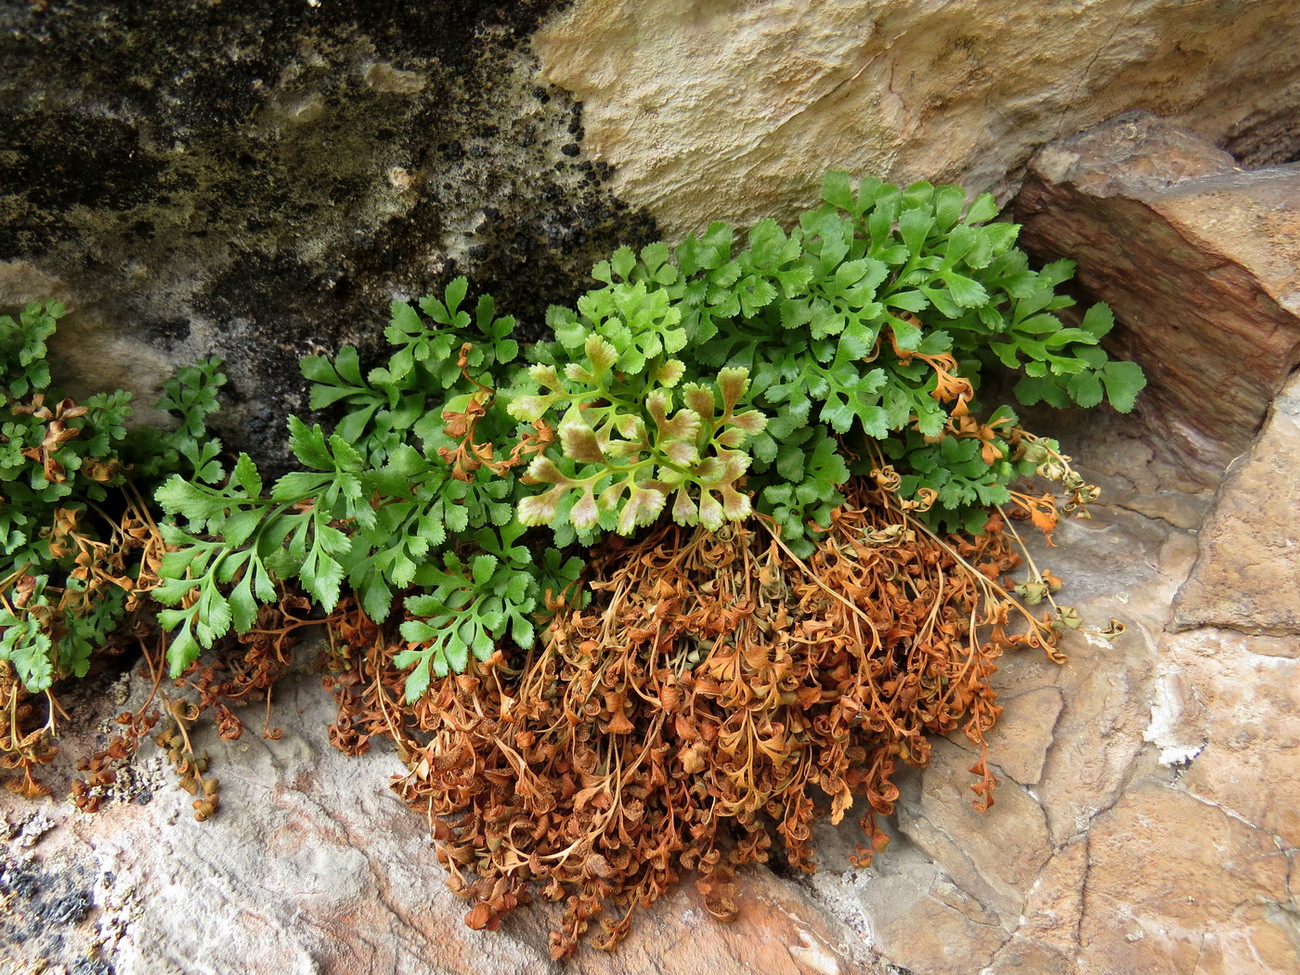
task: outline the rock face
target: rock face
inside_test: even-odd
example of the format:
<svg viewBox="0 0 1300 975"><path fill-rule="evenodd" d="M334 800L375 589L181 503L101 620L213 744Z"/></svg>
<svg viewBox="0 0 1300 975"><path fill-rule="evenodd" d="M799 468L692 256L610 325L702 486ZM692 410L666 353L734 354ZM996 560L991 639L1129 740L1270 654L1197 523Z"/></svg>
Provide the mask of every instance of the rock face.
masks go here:
<svg viewBox="0 0 1300 975"><path fill-rule="evenodd" d="M1252 440L1272 399L1300 360L1300 270L1293 256L1300 236L1300 165L1244 172L1228 154L1151 115L1129 114L1047 147L1035 157L1015 208L1023 246L1044 260L1067 255L1078 262L1078 280L1091 294L1117 307L1126 326L1121 341L1125 356L1143 362L1150 384L1142 402L1145 415L1158 418L1166 442L1210 483Z"/></svg>
<svg viewBox="0 0 1300 975"><path fill-rule="evenodd" d="M1199 560L1175 603L1174 622L1181 627L1216 626L1247 633L1300 636L1300 540L1295 531L1294 513L1300 509L1300 377L1295 376L1275 400L1266 426L1247 455L1236 465L1220 489L1213 514L1201 531Z"/></svg>
<svg viewBox="0 0 1300 975"><path fill-rule="evenodd" d="M619 244L651 239L654 221L619 204L607 191L608 169L583 158L581 108L568 94L542 82L527 47L529 33L555 4L548 0L524 0L502 5L454 0L405 6L188 0L166 5L55 0L0 8L0 300L8 309L28 301L60 296L73 309L54 348L72 391L127 387L149 406L172 368L216 352L226 359L231 382L226 434L265 461L283 455L286 413L305 408L298 358L348 342L376 351L393 298L425 295L463 272L536 335L546 304L570 297L594 263Z"/></svg>
<svg viewBox="0 0 1300 975"><path fill-rule="evenodd" d="M52 0L0 9L0 208L0 305L57 296L76 306L63 334L65 362L91 385L157 386L171 364L216 351L233 360L239 442L274 458L299 354L348 340L375 347L386 302L466 271L529 314L564 293L612 245L695 228L714 215L741 222L806 206L828 166L1013 189L1019 168L1042 142L1017 210L1039 255L1076 257L1088 296L1113 302L1121 324L1113 339L1148 370L1144 424L1105 412L1030 417L1032 429L1057 437L1104 493L1092 521L1068 521L1032 557L1067 580L1060 597L1096 626L1117 617L1128 632L1111 644L1085 631L1069 635L1064 667L1025 652L1003 659L995 679L1005 711L989 745L1000 786L987 815L969 808L969 743L937 741L931 767L902 776L892 842L867 871L845 866L862 836L851 822L817 827L821 872L797 881L763 869L744 874L741 917L730 927L713 923L689 883L644 913L616 956L587 951L560 968L547 959L548 906L530 905L492 934L469 931L432 852L427 826L388 790L401 765L383 752L347 759L328 746L329 699L308 675L283 682L272 714L284 737L219 744L211 727L201 732L223 786L220 814L202 825L151 751L94 818L0 793L0 970L136 975L244 972L645 975L1023 975L1291 975L1300 970L1300 718L1297 462L1300 458L1296 251L1300 205L1297 168L1236 169L1297 159L1300 4L1099 0L1070 4L795 2L579 0L557 14L549 3L259 6L245 0L157 5ZM66 759L103 748L104 721L150 690L139 677L123 688L85 686L63 740ZM1129 116L1076 137L1074 131L1136 105L1170 117ZM536 42L548 88L526 37L551 14Z"/></svg>
<svg viewBox="0 0 1300 975"><path fill-rule="evenodd" d="M548 78L583 100L588 149L617 168L614 191L630 203L648 208L673 236L700 229L711 215L747 225L767 215L795 212L815 199L821 172L834 167L890 179L959 182L981 191L1003 186L1037 147L1130 109L1144 108L1177 121L1208 140L1227 146L1251 166L1296 159L1300 72L1292 41L1300 30L1300 8L1294 4L1233 2L1189 5L1172 0L1088 0L1080 3L890 2L805 3L800 0L667 0L650 5L634 0L581 0L542 31L537 44Z"/></svg>

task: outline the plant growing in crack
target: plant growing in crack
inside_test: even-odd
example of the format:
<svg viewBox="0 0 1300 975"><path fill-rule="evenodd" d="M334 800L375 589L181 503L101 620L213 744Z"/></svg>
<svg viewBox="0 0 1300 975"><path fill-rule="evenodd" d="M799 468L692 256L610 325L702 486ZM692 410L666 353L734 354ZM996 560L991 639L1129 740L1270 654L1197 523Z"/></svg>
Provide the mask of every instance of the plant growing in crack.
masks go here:
<svg viewBox="0 0 1300 975"><path fill-rule="evenodd" d="M224 733L240 731L225 702L270 687L287 662L292 633L316 622L328 630L327 681L340 706L332 741L357 754L377 735L394 740L409 772L394 787L433 822L439 853L475 927L490 927L536 892L567 905L551 951L562 958L597 924L596 944L611 948L626 933L635 905L650 903L690 869L718 917L735 913L734 869L780 850L796 869L813 870L810 822L865 801L863 864L886 842L874 818L893 810L897 764L925 765L932 737L961 729L980 749L972 787L981 810L994 801L985 737L999 714L989 679L1003 650L1034 646L1059 661L1058 637L1082 621L1053 597L1061 581L1036 565L1017 583L1017 518L1051 535L1062 515L1084 515L1097 496L1053 440L1024 430L1012 406L980 400L984 373L1012 370L1020 403L1131 408L1144 380L1136 364L1111 360L1100 344L1114 320L1100 304L1067 322L1069 261L1033 271L990 197L921 182L905 188L829 173L820 204L788 229L764 220L742 237L721 223L672 247L621 248L593 269L596 288L547 316L553 338L521 348L490 296L467 305L469 282L457 277L437 296L392 305L389 360L366 370L355 348L303 360L313 408L334 412L332 428L289 417L289 446L302 467L267 485L246 454L223 467L213 447L176 448L190 463L158 488L160 547L141 577L169 639L145 652L159 679L164 667L218 714Z"/></svg>

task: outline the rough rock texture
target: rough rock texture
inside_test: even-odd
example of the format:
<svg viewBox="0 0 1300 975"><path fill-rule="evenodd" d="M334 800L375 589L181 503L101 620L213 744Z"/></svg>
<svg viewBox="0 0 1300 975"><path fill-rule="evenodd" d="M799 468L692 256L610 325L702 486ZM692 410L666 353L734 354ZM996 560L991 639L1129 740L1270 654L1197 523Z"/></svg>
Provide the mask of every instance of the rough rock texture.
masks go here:
<svg viewBox="0 0 1300 975"><path fill-rule="evenodd" d="M1078 262L1078 280L1089 292L1119 310L1124 355L1144 364L1150 383L1141 403L1144 415L1158 418L1164 440L1212 484L1231 460L1248 447L1272 399L1300 360L1300 268L1295 259L1300 233L1300 164L1243 172L1228 154L1153 116L1137 113L1116 118L1077 136L1050 145L1036 156L1014 210L1025 248L1044 260L1067 255Z"/></svg>
<svg viewBox="0 0 1300 975"><path fill-rule="evenodd" d="M1095 625L1119 617L1129 631L1113 643L1073 633L1063 668L1028 652L1006 657L995 679L1006 709L989 751L1002 783L987 816L970 810L969 742L937 742L932 767L903 777L892 843L865 872L845 867L861 837L852 822L817 828L822 871L809 879L748 871L742 916L730 928L712 922L689 883L642 915L617 956L586 952L561 968L547 960L548 905L521 909L495 934L469 931L433 857L426 826L387 790L400 765L382 750L351 760L327 746L328 696L303 675L276 690L277 742L257 737L258 720L231 746L202 731L223 784L221 813L202 825L151 752L95 818L0 793L0 970L107 973L474 973L887 975L1293 975L1300 970L1300 691L1296 576L1297 381L1276 397L1295 358L1296 169L1247 174L1185 132L1133 118L1042 153L1025 204L1033 247L1079 257L1085 285L1116 303L1124 345L1152 375L1144 424L1108 413L1027 416L1031 428L1057 436L1105 493L1092 521L1069 521L1033 558L1068 581L1061 597ZM466 269L536 308L614 240L653 234L649 219L617 206L610 188L678 232L717 214L741 221L806 205L819 170L832 165L994 186L1046 139L1141 104L1257 164L1294 160L1300 5L1273 3L1084 2L1071 4L723 2L580 0L548 28L540 47L550 75L588 103L540 87L523 38L549 4L282 7L232 0L152 6L53 1L0 8L0 207L0 305L51 295L77 305L63 347L89 384L123 384L90 373L120 353L147 389L171 362L212 351L239 352L237 422L271 454L298 353L377 334L382 304ZM65 759L102 747L100 722L148 691L138 679L124 687L83 686L68 706L96 720L66 729ZM1092 224L1048 222L1063 194ZM593 142L617 174L582 164ZM1216 493L1217 472L1247 450Z"/></svg>
<svg viewBox="0 0 1300 975"><path fill-rule="evenodd" d="M388 788L390 777L404 770L390 751L349 759L328 745L327 726L334 716L333 701L316 677L304 676L277 689L274 717L284 736L278 741L262 739L256 717L240 741L221 744L210 727L200 738L221 781L222 811L203 825L193 821L189 801L157 756L140 764L118 792L124 798L89 818L67 806L47 808L0 795L0 894L10 909L0 913L0 971L37 972L42 964L67 964L67 970L125 975L228 975L237 971L281 975L537 975L562 971L609 975L839 975L884 973L851 925L824 910L809 893L762 870L741 877L746 900L738 920L726 927L713 921L691 884L686 884L647 913L615 956L589 951L574 963L559 966L548 959L547 932L559 911L542 903L519 911L496 932L474 932L462 923L467 907L447 890L424 820L408 811ZM72 968L83 958L101 958L101 968ZM121 706L105 698L104 715ZM148 688L140 680L133 703Z"/></svg>
<svg viewBox="0 0 1300 975"><path fill-rule="evenodd" d="M1193 972L1215 975L1243 972L1295 972L1298 963L1294 903L1289 894L1290 855L1255 824L1240 822L1225 809L1204 801L1192 791L1184 792L1153 783L1142 783L1127 791L1090 831L1081 923L1081 969L1089 971L1128 971L1165 975ZM1160 863L1161 870L1134 869L1139 863Z"/></svg>
<svg viewBox="0 0 1300 975"><path fill-rule="evenodd" d="M1081 2L921 2L753 0L580 0L540 34L538 48L548 77L583 100L588 148L617 169L614 191L627 202L648 208L673 235L701 228L710 215L745 224L772 213L790 213L814 200L821 171L834 167L899 180L942 180L992 190L1021 167L1036 147L1130 109L1143 108L1170 117L1256 166L1296 159L1300 152L1295 121L1300 112L1300 67L1293 40L1300 31L1300 6L1289 2L1183 2L1179 0L1085 0Z"/></svg>
<svg viewBox="0 0 1300 975"><path fill-rule="evenodd" d="M1181 627L1220 626L1244 632L1300 635L1300 538L1294 530L1294 514L1300 507L1300 375L1295 376L1275 400L1268 423L1248 454L1239 461L1222 485L1212 517L1201 530L1199 560L1175 602L1175 623Z"/></svg>
<svg viewBox="0 0 1300 975"><path fill-rule="evenodd" d="M297 365L300 356L348 342L376 351L392 298L424 295L464 272L536 335L546 304L570 298L594 263L620 243L645 241L655 233L652 219L628 210L607 191L608 168L583 159L581 105L542 81L528 47L529 32L557 5L553 0L349 4L187 0L171 3L46 0L0 5L0 300L7 308L56 294L73 310L54 349L73 392L119 387L137 390L147 407L172 368L213 352L225 357L232 382L224 423L229 437L265 460L283 453L285 414L305 406Z"/></svg>

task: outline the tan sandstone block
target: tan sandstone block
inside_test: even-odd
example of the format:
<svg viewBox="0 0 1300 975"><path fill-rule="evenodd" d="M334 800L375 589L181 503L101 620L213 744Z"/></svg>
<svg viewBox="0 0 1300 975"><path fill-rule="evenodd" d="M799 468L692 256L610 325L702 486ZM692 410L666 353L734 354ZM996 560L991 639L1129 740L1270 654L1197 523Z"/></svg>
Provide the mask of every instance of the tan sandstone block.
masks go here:
<svg viewBox="0 0 1300 975"><path fill-rule="evenodd" d="M1168 637L1162 652L1162 693L1154 717L1175 753L1191 763L1181 781L1186 788L1259 829L1274 835L1287 847L1300 847L1300 659L1300 638L1272 639L1216 630L1203 630ZM1278 652L1289 648L1291 657Z"/></svg>
<svg viewBox="0 0 1300 975"><path fill-rule="evenodd" d="M1293 975L1300 965L1293 928L1281 919L1284 905L1292 907L1286 885L1288 861L1269 835L1249 827L1215 806L1173 788L1147 783L1129 790L1110 811L1097 819L1088 837L1089 869L1085 884L1084 913L1080 929L1080 973L1140 972L1144 975L1237 975L1246 971L1263 975Z"/></svg>
<svg viewBox="0 0 1300 975"><path fill-rule="evenodd" d="M1175 623L1181 628L1212 625L1255 634L1300 635L1300 534L1295 519L1300 507L1300 379L1297 375L1274 401L1269 420L1248 454L1237 463L1219 489L1216 501L1199 534L1199 554L1191 575L1175 600ZM1300 168L1294 185L1296 241L1300 241ZM1300 282L1296 286L1296 305L1300 312ZM1292 262L1300 247L1290 249Z"/></svg>

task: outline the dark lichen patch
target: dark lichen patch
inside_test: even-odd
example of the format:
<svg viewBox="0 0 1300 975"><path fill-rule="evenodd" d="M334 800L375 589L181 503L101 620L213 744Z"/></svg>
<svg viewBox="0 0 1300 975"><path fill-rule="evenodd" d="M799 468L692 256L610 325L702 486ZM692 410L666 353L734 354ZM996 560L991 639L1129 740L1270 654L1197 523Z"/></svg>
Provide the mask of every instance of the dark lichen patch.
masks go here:
<svg viewBox="0 0 1300 975"><path fill-rule="evenodd" d="M168 345L173 345L188 338L191 330L190 322L183 318L157 318L140 321L139 325L142 331L161 340Z"/></svg>
<svg viewBox="0 0 1300 975"><path fill-rule="evenodd" d="M590 265L620 243L640 244L654 236L653 222L624 208L607 190L609 171L581 159L581 108L557 89L541 85L526 39L557 2L470 3L462 2L284 5L231 0L171 3L54 1L4 13L0 44L0 124L24 136L0 149L0 202L18 218L0 231L0 259L26 259L64 280L82 307L179 363L214 352L226 358L235 396L225 438L266 462L283 453L283 416L304 406L297 358L350 342L377 356L390 300L434 291L461 272L520 318L524 335L537 335L547 303L566 301L585 286Z"/></svg>
<svg viewBox="0 0 1300 975"><path fill-rule="evenodd" d="M649 216L632 214L622 202L597 193L575 198L554 185L540 190L549 205L539 210L534 197L505 191L495 200L494 215L485 217L473 236L482 258L472 267L476 284L503 299L505 310L521 318L521 336L530 340L540 337L546 303L572 303L581 289L574 286L575 272L581 277L611 241L640 245L656 238L658 230ZM582 255L581 263L575 266L574 255Z"/></svg>
<svg viewBox="0 0 1300 975"><path fill-rule="evenodd" d="M137 138L130 126L118 119L96 117L65 110L16 116L7 124L6 147L0 151L0 202L10 217L0 226L0 253L16 251L25 244L34 250L47 240L72 231L66 224L74 207L122 211L144 202L149 182L155 177L159 164L137 152Z"/></svg>
<svg viewBox="0 0 1300 975"><path fill-rule="evenodd" d="M14 856L0 862L0 944L4 951L0 959L15 966L15 971L41 971L47 965L76 954L69 950L71 941L83 941L94 934L84 930L94 915L93 876L90 871L64 859L48 864L33 859ZM112 972L111 967L86 970Z"/></svg>
<svg viewBox="0 0 1300 975"><path fill-rule="evenodd" d="M37 75L43 81L80 96L77 103L150 119L162 129L179 134L242 124L265 102L254 82L270 83L314 45L326 49L363 37L399 69L410 69L431 58L453 71L473 66L482 56L481 38L490 34L522 42L559 3L554 0L438 0L402 2L375 0L362 4L326 3L266 3L261 0L179 0L161 5L153 0L116 0L111 4L73 0L50 0L5 14L6 37L0 41L0 59L18 61L45 60Z"/></svg>

